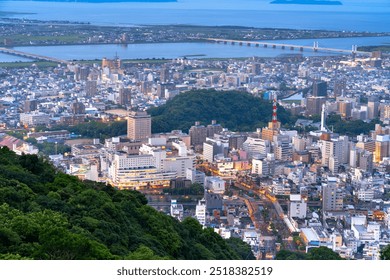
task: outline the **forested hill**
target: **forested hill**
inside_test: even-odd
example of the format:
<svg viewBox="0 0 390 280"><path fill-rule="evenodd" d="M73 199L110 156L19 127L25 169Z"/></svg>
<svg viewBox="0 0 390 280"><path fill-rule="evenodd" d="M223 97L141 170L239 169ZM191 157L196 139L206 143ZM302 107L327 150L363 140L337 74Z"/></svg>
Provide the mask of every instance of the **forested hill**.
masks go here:
<svg viewBox="0 0 390 280"><path fill-rule="evenodd" d="M190 218L181 223L171 217L157 211L147 205L146 199L141 193L134 191L119 191L100 183L81 181L74 177L58 172L46 161L34 155L17 156L7 148L0 148L0 259L198 259L228 259L253 258L249 246L238 239L224 240L211 229L203 229L197 221Z"/></svg>
<svg viewBox="0 0 390 280"><path fill-rule="evenodd" d="M272 102L267 100L263 100L248 93L235 91L196 90L179 94L164 105L150 109L149 112L152 116L152 131L155 133L170 131L176 129L180 129L186 132L198 120L204 125L210 124L211 120L215 120L224 127L234 131L253 131L257 128L265 127L272 117ZM283 107L278 107L278 119L284 124L292 124L293 122L289 113Z"/></svg>

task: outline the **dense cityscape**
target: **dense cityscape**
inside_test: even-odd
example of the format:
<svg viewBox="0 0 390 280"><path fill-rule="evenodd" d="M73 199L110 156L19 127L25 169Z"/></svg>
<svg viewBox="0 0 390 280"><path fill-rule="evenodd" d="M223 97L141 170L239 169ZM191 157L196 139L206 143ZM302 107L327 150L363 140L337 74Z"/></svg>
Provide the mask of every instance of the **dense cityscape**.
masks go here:
<svg viewBox="0 0 390 280"><path fill-rule="evenodd" d="M202 225L213 227L222 237L238 236L250 244L257 257L273 259L280 247L296 250L305 250L314 246L327 246L345 258L378 259L380 250L389 242L389 143L390 106L389 101L389 58L376 51L370 58L358 58L339 56L306 58L298 56L271 59L251 58L244 60L213 60L177 59L161 64L144 63L123 67L119 58L103 59L102 63L93 65L64 65L43 69L33 66L20 69L2 69L2 112L1 119L3 131L0 144L20 154L36 154L40 152L34 144L47 142L71 148L64 154L55 153L48 155L53 163L67 173L77 176L81 179L105 182L119 189L135 189L145 193L151 205L181 220L187 216L195 216ZM151 124L153 120L145 109L164 104L184 91L206 90L247 92L269 102L274 108L269 124L252 132L231 131L214 120L210 123L194 123L188 131L174 130L152 135ZM48 130L57 125L69 126L84 123L86 119L106 123L127 119L127 135L114 135L107 139L86 139L67 130ZM379 121L373 130L366 134L348 136L331 132L332 128L326 125L330 115L338 115L347 120ZM297 117L296 123L287 129L278 119L277 110L280 105ZM11 135L16 132L28 139L29 143ZM198 183L205 192L191 193Z"/></svg>
<svg viewBox="0 0 390 280"><path fill-rule="evenodd" d="M370 50L363 54L352 47L351 54L330 54L319 56L306 56L303 50L275 57L213 58L182 57L171 59L124 60L117 56L103 58L99 61L67 61L63 63L36 61L0 64L0 145L20 156L35 155L55 166L55 171L74 176L85 182L98 182L120 191L133 190L144 194L150 207L183 223L194 217L204 229L210 229L224 239L237 238L249 245L255 259L302 259L314 248L327 247L337 258L359 260L380 260L390 244L390 56L385 47L381 50ZM305 31L228 28L220 37L215 30L193 26L151 27L98 27L84 23L31 21L6 18L1 30L2 46L42 45L185 42L202 40L207 37L248 41L276 39L347 37L368 36L365 32ZM369 36L384 36L388 33L371 33ZM179 97L189 102L178 106ZM241 100L253 103L249 108ZM200 99L217 101L212 104ZM215 111L224 113L216 116Z"/></svg>

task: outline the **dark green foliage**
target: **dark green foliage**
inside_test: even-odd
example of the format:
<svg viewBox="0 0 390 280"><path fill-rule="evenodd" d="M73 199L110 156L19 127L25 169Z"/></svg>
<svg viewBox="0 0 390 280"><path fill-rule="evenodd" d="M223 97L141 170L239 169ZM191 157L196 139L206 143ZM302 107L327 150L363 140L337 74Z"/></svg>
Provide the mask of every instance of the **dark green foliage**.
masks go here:
<svg viewBox="0 0 390 280"><path fill-rule="evenodd" d="M90 181L81 182L77 178L58 172L45 160L34 155L17 156L6 148L0 148L0 259L237 259L247 256L253 258L250 249L240 241L227 242L210 229L203 230L199 223L193 219L187 219L182 223L148 206L146 198L139 192L127 190L120 191L104 184Z"/></svg>
<svg viewBox="0 0 390 280"><path fill-rule="evenodd" d="M250 252L250 246L247 244L242 242L240 239L236 238L229 238L227 241L227 242L239 255L241 259L248 260L254 260L255 258L251 252L250 254L247 252Z"/></svg>
<svg viewBox="0 0 390 280"><path fill-rule="evenodd" d="M306 259L306 254L298 252L296 252L285 250L280 250L276 255L276 260L302 260Z"/></svg>
<svg viewBox="0 0 390 280"><path fill-rule="evenodd" d="M383 260L390 260L390 245L387 245L386 247L381 250L380 259Z"/></svg>
<svg viewBox="0 0 390 280"><path fill-rule="evenodd" d="M176 129L180 129L186 131L198 120L204 125L210 124L211 120L215 120L223 126L233 131L253 131L257 128L266 126L268 121L272 119L272 103L253 96L248 93L233 91L197 90L183 93L182 93L170 100L164 105L148 110L152 117L152 131L155 133L170 131ZM281 107L278 107L278 119L284 124L293 124L294 122L288 112Z"/></svg>
<svg viewBox="0 0 390 280"><path fill-rule="evenodd" d="M339 254L336 253L330 249L326 247L320 247L318 248L312 248L307 254L298 252L294 252L286 250L280 250L276 255L276 260L342 260L342 259Z"/></svg>
<svg viewBox="0 0 390 280"><path fill-rule="evenodd" d="M312 248L308 253L306 259L311 260L342 260L342 259L339 254L330 249L326 247L321 247L317 248Z"/></svg>
<svg viewBox="0 0 390 280"><path fill-rule="evenodd" d="M338 133L342 135L355 136L363 133L364 134L369 134L370 131L375 129L375 124L380 123L377 119L372 120L371 122L367 123L361 120L342 120L340 115L330 115L327 119L327 126L332 129L336 133Z"/></svg>
<svg viewBox="0 0 390 280"><path fill-rule="evenodd" d="M170 194L173 195L203 195L204 193L204 187L201 185L197 183L195 183L190 186L192 187L186 188L171 188L166 190L165 192Z"/></svg>
<svg viewBox="0 0 390 280"><path fill-rule="evenodd" d="M81 135L83 137L95 138L104 139L115 136L124 135L127 133L127 121L117 121L109 123L105 123L94 121L89 121L91 122L82 123L71 127L67 126L56 126L51 130L58 130L65 129L77 135Z"/></svg>

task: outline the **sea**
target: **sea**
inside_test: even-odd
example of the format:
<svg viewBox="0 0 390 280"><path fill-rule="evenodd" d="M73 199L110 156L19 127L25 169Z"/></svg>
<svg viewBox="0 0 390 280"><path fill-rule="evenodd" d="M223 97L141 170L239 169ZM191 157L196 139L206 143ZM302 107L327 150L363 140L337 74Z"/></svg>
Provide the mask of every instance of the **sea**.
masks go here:
<svg viewBox="0 0 390 280"><path fill-rule="evenodd" d="M64 2L0 0L0 17L7 17L40 20L59 20L89 23L97 25L122 26L161 25L182 24L216 26L243 26L263 28L280 28L372 32L390 32L390 0L342 0L343 5L338 6L316 5L270 4L271 0L177 0L177 2L129 2L101 3L69 1ZM179 44L158 44L165 50L158 53L158 48L147 44L135 46L119 46L115 45L95 46L72 46L72 54L68 59L80 59L79 53L87 59L103 56L112 56L114 52L127 53L125 58L166 57L191 55L198 54L202 56L212 57L221 52L218 45L207 43L202 44L196 43L192 44L177 43ZM226 56L245 57L256 55L254 48L225 47ZM333 46L328 42L322 46L333 47L344 45L349 49L353 44L360 45L360 38L351 41L347 39L333 39ZM54 50L62 52L61 47L28 47L27 51L34 52L46 48L46 53L57 56ZM378 39L374 37L364 40L364 45L378 45L378 43L389 44L389 38ZM279 56L282 51L263 50L263 56ZM13 61L14 56L0 55L0 61ZM308 40L307 44L312 44L314 40ZM146 49L151 52L145 54Z"/></svg>

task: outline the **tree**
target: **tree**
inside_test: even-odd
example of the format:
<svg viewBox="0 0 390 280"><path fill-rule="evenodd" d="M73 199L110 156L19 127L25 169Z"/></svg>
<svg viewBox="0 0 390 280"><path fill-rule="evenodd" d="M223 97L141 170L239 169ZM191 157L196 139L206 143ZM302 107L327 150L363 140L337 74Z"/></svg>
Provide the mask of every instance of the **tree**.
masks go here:
<svg viewBox="0 0 390 280"><path fill-rule="evenodd" d="M381 250L380 257L381 260L390 260L390 245L387 245L386 247Z"/></svg>
<svg viewBox="0 0 390 280"><path fill-rule="evenodd" d="M340 260L342 259L339 254L326 247L320 247L318 248L312 248L308 253L306 259L311 260Z"/></svg>

